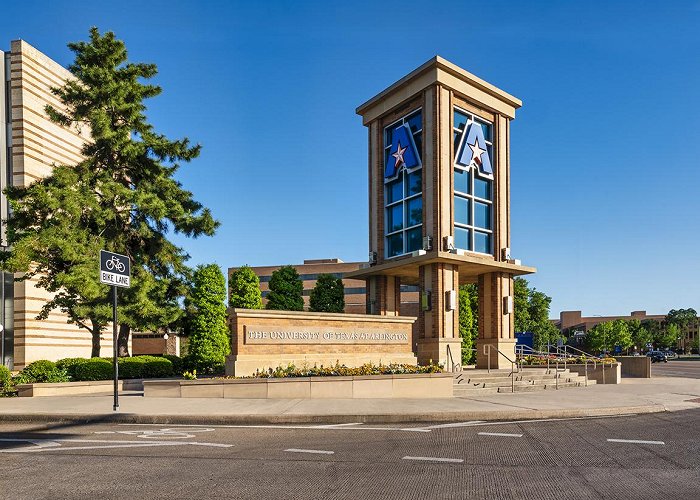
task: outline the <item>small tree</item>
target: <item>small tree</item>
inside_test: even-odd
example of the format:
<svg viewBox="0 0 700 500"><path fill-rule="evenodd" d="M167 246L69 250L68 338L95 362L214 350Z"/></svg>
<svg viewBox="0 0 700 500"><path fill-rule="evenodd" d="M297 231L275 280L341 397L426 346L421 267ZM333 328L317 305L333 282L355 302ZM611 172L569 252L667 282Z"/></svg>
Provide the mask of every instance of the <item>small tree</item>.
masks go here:
<svg viewBox="0 0 700 500"><path fill-rule="evenodd" d="M302 295L303 291L303 284L297 271L291 266L284 266L273 272L269 284L270 291L267 297L268 301L266 307L267 309L276 310L303 311L304 303Z"/></svg>
<svg viewBox="0 0 700 500"><path fill-rule="evenodd" d="M310 294L310 311L323 312L340 313L344 312L345 305L344 294L344 285L341 278L336 278L330 274L320 274L316 283Z"/></svg>
<svg viewBox="0 0 700 500"><path fill-rule="evenodd" d="M226 295L225 279L219 267L214 264L198 266L193 275L191 292L187 300L189 341L188 346L188 367L197 369L201 373L218 372L222 370L226 355L230 353L230 337L227 322L227 316L225 303Z"/></svg>
<svg viewBox="0 0 700 500"><path fill-rule="evenodd" d="M619 319L612 322L612 334L613 338L612 342L613 346L619 346L623 350L628 350L633 344L632 338L627 322L621 319Z"/></svg>
<svg viewBox="0 0 700 500"><path fill-rule="evenodd" d="M229 279L229 307L251 309L263 309L260 287L260 282L258 277L249 266L245 265L232 273Z"/></svg>

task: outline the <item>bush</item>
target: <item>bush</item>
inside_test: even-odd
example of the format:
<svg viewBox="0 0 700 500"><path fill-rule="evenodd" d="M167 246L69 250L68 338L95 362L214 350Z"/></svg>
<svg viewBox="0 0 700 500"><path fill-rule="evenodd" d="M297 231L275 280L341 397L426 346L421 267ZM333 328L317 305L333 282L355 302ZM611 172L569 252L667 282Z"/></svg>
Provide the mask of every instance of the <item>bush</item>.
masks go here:
<svg viewBox="0 0 700 500"><path fill-rule="evenodd" d="M124 379L133 379L142 378L141 376L145 362L141 357L137 356L135 357L131 357L119 358L118 362L119 378Z"/></svg>
<svg viewBox="0 0 700 500"><path fill-rule="evenodd" d="M12 379L11 373L9 369L4 365L0 365L0 397L9 397L15 395L14 385Z"/></svg>
<svg viewBox="0 0 700 500"><path fill-rule="evenodd" d="M178 375L182 374L183 370L183 359L178 356L165 354L163 357L171 362L173 366L173 374Z"/></svg>
<svg viewBox="0 0 700 500"><path fill-rule="evenodd" d="M113 379L113 362L100 358L93 358L91 359L80 359L79 362L73 365L73 380L78 381L85 381L108 380Z"/></svg>
<svg viewBox="0 0 700 500"><path fill-rule="evenodd" d="M64 358L56 361L57 368L65 370L67 374L72 380L76 380L75 375L75 367L80 364L86 361L86 358Z"/></svg>
<svg viewBox="0 0 700 500"><path fill-rule="evenodd" d="M53 383L68 382L69 378L65 370L57 367L55 363L47 360L38 360L26 366L15 378L15 383L19 384L36 383Z"/></svg>
<svg viewBox="0 0 700 500"><path fill-rule="evenodd" d="M431 364L427 365L395 364L384 365L384 364L375 365L371 363L367 363L359 367L348 367L337 362L334 366L319 366L315 365L311 367L306 366L300 367L290 364L286 367L279 366L274 369L271 368L266 371L258 371L251 377L256 378L281 378L321 376L355 376L376 375L399 374L413 374L442 373L443 369L442 365Z"/></svg>
<svg viewBox="0 0 700 500"><path fill-rule="evenodd" d="M163 357L149 356L136 356L129 358L119 358L119 376L123 379L156 378L170 377L174 375L173 364L170 360Z"/></svg>
<svg viewBox="0 0 700 500"><path fill-rule="evenodd" d="M173 363L169 360L163 357L141 356L141 358L144 358L144 363L142 367L142 378L156 378L173 377Z"/></svg>

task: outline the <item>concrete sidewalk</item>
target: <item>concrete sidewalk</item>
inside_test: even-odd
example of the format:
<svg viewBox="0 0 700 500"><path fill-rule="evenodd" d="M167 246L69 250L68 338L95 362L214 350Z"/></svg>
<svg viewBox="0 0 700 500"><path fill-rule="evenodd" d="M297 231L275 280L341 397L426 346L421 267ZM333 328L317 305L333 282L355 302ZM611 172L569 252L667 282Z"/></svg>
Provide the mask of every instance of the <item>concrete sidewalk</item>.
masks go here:
<svg viewBox="0 0 700 500"><path fill-rule="evenodd" d="M529 393L501 394L470 398L410 399L296 399L292 400L270 399L208 399L144 398L138 393L126 393L120 397L120 413L112 412L112 397L108 395L20 398L0 398L0 421L67 421L80 422L109 421L131 423L234 424L301 423L342 423L355 422L378 423L439 422L473 420L508 420L579 417L700 409L700 379L673 377L658 377L651 379L624 379L620 385L597 385L584 388L570 388Z"/></svg>

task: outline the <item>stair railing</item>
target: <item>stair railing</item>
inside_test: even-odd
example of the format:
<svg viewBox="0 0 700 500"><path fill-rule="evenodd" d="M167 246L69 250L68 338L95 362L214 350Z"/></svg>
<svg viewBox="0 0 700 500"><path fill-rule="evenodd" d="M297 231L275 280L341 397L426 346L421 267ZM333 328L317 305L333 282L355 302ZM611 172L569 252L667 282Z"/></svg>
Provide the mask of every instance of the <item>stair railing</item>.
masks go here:
<svg viewBox="0 0 700 500"><path fill-rule="evenodd" d="M451 372L462 371L461 359L460 357L460 362L459 364L455 363L452 355L450 346L448 343L446 347L447 349L447 356L449 364L451 368ZM459 369L456 368L459 367Z"/></svg>
<svg viewBox="0 0 700 500"><path fill-rule="evenodd" d="M487 358L487 372L490 373L491 357L491 350L494 349L497 351L497 354L502 356L511 363L511 371L509 375L511 379L511 390L514 394L514 385L517 362L512 360L506 355L498 349L493 347L491 344L485 344L483 351Z"/></svg>

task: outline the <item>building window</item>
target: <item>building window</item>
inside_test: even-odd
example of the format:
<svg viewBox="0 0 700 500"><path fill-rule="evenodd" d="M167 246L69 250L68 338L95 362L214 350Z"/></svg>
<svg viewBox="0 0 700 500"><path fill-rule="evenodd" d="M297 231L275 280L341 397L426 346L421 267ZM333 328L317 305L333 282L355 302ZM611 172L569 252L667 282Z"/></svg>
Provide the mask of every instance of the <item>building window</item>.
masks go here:
<svg viewBox="0 0 700 500"><path fill-rule="evenodd" d="M385 202L385 257L390 258L406 254L422 248L422 224L423 220L421 151L422 145L422 111L418 110L393 123L384 129Z"/></svg>
<svg viewBox="0 0 700 500"><path fill-rule="evenodd" d="M454 242L456 248L486 254L492 254L493 226L493 170L491 166L493 159L493 125L486 121L462 109L454 108L454 126L453 130L454 150Z"/></svg>

